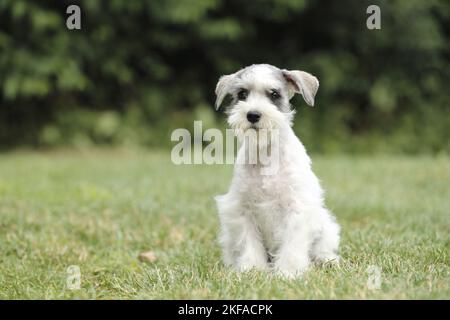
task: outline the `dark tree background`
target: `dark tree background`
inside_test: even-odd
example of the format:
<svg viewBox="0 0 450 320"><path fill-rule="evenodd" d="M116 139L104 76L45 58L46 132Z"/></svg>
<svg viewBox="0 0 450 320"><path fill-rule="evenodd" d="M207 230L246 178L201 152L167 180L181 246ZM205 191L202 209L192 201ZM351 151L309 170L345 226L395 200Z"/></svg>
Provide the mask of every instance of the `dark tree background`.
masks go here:
<svg viewBox="0 0 450 320"><path fill-rule="evenodd" d="M264 62L291 69L300 69L313 73L321 82L315 108L307 108L299 97L293 100L298 112L295 128L311 151L323 152L366 152L379 151L417 153L430 152L450 152L450 99L449 2L434 0L363 1L353 0L334 1L280 0L231 1L219 0L146 0L134 1L114 0L56 1L0 0L0 145L3 149L20 146L51 147L63 146L120 145L170 146L170 131L178 127L192 128L193 119L203 119L205 127L212 126L224 127L223 115L213 110L215 83L220 75L233 72L248 64ZM82 30L70 31L65 27L66 9L69 4L78 4L82 11ZM372 3L381 7L381 30L367 30L366 25L366 9Z"/></svg>

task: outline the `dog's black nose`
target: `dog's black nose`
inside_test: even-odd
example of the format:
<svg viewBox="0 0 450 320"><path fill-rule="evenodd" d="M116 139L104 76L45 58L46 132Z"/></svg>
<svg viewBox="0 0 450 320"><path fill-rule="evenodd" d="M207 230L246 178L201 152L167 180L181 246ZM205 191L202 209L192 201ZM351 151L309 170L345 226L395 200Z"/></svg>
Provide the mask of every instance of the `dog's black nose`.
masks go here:
<svg viewBox="0 0 450 320"><path fill-rule="evenodd" d="M257 111L249 111L247 114L247 118L249 122L254 123L258 122L261 117L261 113Z"/></svg>

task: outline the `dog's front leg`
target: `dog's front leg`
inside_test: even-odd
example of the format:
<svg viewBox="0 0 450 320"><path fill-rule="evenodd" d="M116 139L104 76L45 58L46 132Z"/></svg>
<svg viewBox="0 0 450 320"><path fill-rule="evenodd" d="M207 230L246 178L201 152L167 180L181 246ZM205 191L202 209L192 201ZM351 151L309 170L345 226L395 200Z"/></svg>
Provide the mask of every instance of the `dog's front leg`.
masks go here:
<svg viewBox="0 0 450 320"><path fill-rule="evenodd" d="M221 223L221 227L220 242L222 247L224 260L225 264L229 265L240 271L246 271L253 268L258 269L268 269L267 256L265 248L260 237L259 231L249 215L242 211L242 207L239 202L234 200L230 195L226 195L216 198L218 206Z"/></svg>
<svg viewBox="0 0 450 320"><path fill-rule="evenodd" d="M255 269L263 270L268 268L267 257L266 251L260 237L259 232L253 222L249 217L242 215L223 225L221 237L225 260L237 270L243 272L254 268Z"/></svg>
<svg viewBox="0 0 450 320"><path fill-rule="evenodd" d="M268 261L266 251L263 245L258 231L252 221L246 217L243 217L242 225L237 236L238 241L239 251L236 262L236 266L237 270L242 271L246 271L254 268L256 269L263 270L268 267Z"/></svg>
<svg viewBox="0 0 450 320"><path fill-rule="evenodd" d="M283 234L280 247L275 256L274 264L274 268L276 272L283 276L290 278L298 276L307 270L310 264L309 251L311 244L311 230L309 230L308 225L304 215L296 213L292 213L285 217Z"/></svg>

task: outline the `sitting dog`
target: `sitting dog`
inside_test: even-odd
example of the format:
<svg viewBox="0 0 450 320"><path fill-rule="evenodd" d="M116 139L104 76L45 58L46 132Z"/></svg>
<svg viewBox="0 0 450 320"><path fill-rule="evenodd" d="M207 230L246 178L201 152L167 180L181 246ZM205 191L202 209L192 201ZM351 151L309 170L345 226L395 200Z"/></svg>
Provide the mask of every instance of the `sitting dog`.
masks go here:
<svg viewBox="0 0 450 320"><path fill-rule="evenodd" d="M319 86L317 78L307 72L283 70L267 64L259 64L249 66L234 73L220 77L216 89L216 110L220 107L226 96L230 95L232 99L227 111L228 123L242 142L237 155L232 182L228 194L215 197L221 222L220 243L222 247L224 263L240 271L252 269L272 270L284 276L293 277L300 275L313 263L339 262L338 252L340 228L334 217L324 205L323 192L317 178L311 168L311 161L304 147L291 128L294 112L289 102L295 93L300 93L307 104L313 107L315 95ZM270 148L272 153L277 155L277 170L262 171L270 165L261 162L258 156L256 163L249 163L245 159L251 145L256 145L259 152ZM264 130L268 132L269 138L255 142L242 138L249 132L257 133L254 137Z"/></svg>

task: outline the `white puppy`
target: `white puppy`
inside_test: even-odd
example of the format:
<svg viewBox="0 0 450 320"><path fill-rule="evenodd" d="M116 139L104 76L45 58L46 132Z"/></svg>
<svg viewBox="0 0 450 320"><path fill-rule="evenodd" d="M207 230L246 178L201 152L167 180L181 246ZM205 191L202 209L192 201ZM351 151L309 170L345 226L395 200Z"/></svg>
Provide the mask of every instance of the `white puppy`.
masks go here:
<svg viewBox="0 0 450 320"><path fill-rule="evenodd" d="M313 106L319 83L317 78L307 72L282 70L268 64L260 64L247 67L233 74L221 77L216 88L216 108L219 108L226 96L230 95L232 100L228 110L228 122L242 142L237 155L233 179L228 194L216 197L221 225L220 241L223 251L224 263L240 271L245 271L253 268L265 270L271 268L283 275L290 277L299 275L307 269L311 263L337 262L340 229L333 216L324 206L323 193L318 180L311 168L311 162L304 147L291 128L294 112L291 107L289 101L295 93L300 93L308 105ZM249 163L247 157L252 145L272 155L276 155L276 162L263 163L261 154L256 155L257 162ZM267 140L241 139L248 133L256 133L261 136L264 129L268 134ZM263 171L276 163L276 170Z"/></svg>

